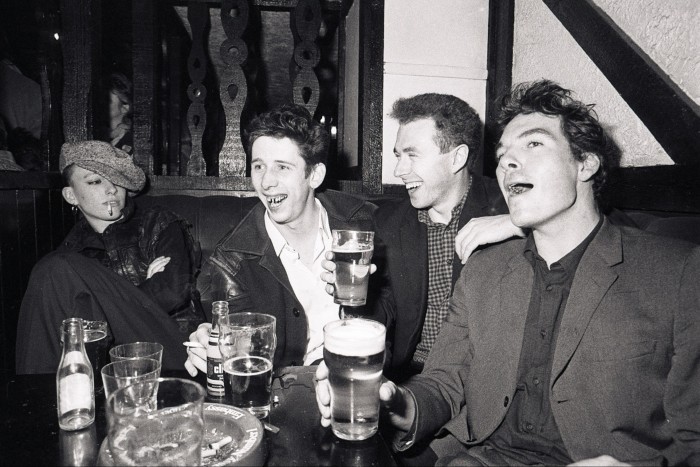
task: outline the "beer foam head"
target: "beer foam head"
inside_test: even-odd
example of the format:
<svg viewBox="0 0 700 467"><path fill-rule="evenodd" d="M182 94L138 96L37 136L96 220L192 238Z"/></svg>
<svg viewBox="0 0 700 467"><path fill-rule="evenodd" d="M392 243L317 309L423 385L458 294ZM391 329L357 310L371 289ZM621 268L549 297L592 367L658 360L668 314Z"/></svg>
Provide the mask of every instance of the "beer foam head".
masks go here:
<svg viewBox="0 0 700 467"><path fill-rule="evenodd" d="M351 356L363 356L372 355L384 351L386 329L382 324L374 321L358 318L354 318L330 322L324 329L324 345L327 350L338 355Z"/></svg>

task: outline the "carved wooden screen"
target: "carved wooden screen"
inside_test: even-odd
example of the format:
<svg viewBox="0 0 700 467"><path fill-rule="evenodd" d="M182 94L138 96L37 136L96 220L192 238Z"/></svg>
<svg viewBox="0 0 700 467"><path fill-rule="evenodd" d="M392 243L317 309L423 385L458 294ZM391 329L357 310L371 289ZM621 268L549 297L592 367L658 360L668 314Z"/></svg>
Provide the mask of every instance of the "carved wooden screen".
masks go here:
<svg viewBox="0 0 700 467"><path fill-rule="evenodd" d="M337 54L343 40L342 32L347 2L330 0L224 0L220 2L191 1L186 3L174 2L159 5L138 1L132 2L134 25L139 18L152 18L151 30L157 35L157 19L165 8L176 7L191 39L191 45L180 40L179 50L173 51L175 41L166 38L163 46L148 36L148 25L133 33L140 45L133 48L134 78L160 69L163 76L169 77L178 64L173 64L173 54L187 54L186 74L181 73L176 79L181 87L186 86L187 100L181 100L177 107L183 118L163 112L154 105L140 106L140 102L149 102L145 95L134 103L134 124L151 127L151 131L135 131L135 158L151 175L152 188L186 190L190 189L247 191L251 189L240 130L252 116L282 102L268 102L259 81L269 79L260 63L267 59L261 54L274 45L260 43L270 36L279 41L278 47L289 49L289 55L279 68L288 72L288 90L282 91L282 99L303 105L320 120L328 122L331 118L318 110L319 103L324 97L317 73L321 60L334 62L335 88L331 93L336 105L341 106L342 93L338 91L338 76L343 76L342 64L334 57L322 57L320 29L333 28L337 37L330 52ZM170 89L169 104L178 99L177 90ZM333 125L337 132L338 107L336 107ZM153 137L158 130L162 138L160 143ZM275 26L275 35L264 29ZM154 127L154 122L162 122L160 129ZM153 51L142 45L152 43ZM213 138L206 139L213 132L217 135ZM330 53L327 43L324 52ZM155 88L150 95L158 94Z"/></svg>

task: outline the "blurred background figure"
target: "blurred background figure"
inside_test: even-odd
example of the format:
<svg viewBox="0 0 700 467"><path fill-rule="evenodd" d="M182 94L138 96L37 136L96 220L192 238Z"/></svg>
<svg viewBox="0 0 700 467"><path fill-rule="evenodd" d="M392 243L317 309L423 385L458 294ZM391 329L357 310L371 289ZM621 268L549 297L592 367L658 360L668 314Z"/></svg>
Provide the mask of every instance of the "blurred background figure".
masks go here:
<svg viewBox="0 0 700 467"><path fill-rule="evenodd" d="M123 73L115 72L110 74L108 82L109 86L108 90L109 94L109 130L108 141L114 146L129 154L133 154L133 144L132 121L131 117L132 109L132 83Z"/></svg>
<svg viewBox="0 0 700 467"><path fill-rule="evenodd" d="M3 122L0 118L0 171L21 171L24 169L16 163L12 153L8 150L7 141L7 133Z"/></svg>
<svg viewBox="0 0 700 467"><path fill-rule="evenodd" d="M18 127L26 129L33 137L39 139L41 135L42 113L42 98L40 85L35 81L24 75L15 63L9 42L4 32L0 29L0 116L8 133Z"/></svg>
<svg viewBox="0 0 700 467"><path fill-rule="evenodd" d="M7 139L7 145L8 149L12 154L15 161L23 170L34 171L42 171L46 169L41 150L41 143L40 139L33 136L31 132L21 127L17 127L8 132Z"/></svg>

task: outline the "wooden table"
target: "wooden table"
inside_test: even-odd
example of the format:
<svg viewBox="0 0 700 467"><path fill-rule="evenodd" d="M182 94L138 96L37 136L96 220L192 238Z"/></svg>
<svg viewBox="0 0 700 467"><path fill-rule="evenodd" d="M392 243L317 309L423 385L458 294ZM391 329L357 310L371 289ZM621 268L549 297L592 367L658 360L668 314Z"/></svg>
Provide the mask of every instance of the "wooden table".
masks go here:
<svg viewBox="0 0 700 467"><path fill-rule="evenodd" d="M55 374L17 376L0 374L0 465L95 465L99 448L107 433L104 396L101 392L96 398L96 419L94 424L87 429L76 432L66 432L59 429L56 410ZM268 453L266 465L277 466L313 465L388 466L396 465L390 450L379 433L368 440L360 442L343 441L334 436L329 428L321 428L313 386L314 367L288 367L280 370L273 384L273 393L279 401L271 410L269 422L281 429L277 434L265 431ZM164 372L163 375L190 379L186 372ZM201 374L196 379L200 383L206 382Z"/></svg>

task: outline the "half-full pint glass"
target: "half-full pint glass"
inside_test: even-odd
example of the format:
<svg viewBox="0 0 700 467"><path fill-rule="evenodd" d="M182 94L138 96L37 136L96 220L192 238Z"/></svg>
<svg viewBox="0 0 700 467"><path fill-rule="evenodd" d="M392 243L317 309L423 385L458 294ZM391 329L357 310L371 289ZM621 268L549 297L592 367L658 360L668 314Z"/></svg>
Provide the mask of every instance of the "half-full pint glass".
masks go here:
<svg viewBox="0 0 700 467"><path fill-rule="evenodd" d="M265 418L270 412L273 362L276 345L276 320L274 316L260 313L230 313L226 318L219 321L219 347L224 363L223 367L225 380L225 384L230 390L233 406L246 410L259 418Z"/></svg>
<svg viewBox="0 0 700 467"><path fill-rule="evenodd" d="M379 395L384 357L386 328L381 323L359 318L353 318L330 322L324 328L324 360L329 370L329 380L331 391L331 424L333 433L341 439L350 440L364 440L374 435L378 430L379 407Z"/></svg>
<svg viewBox="0 0 700 467"><path fill-rule="evenodd" d="M345 306L364 306L366 302L370 265L374 247L373 242L374 232L347 230L332 230L332 249L336 266L335 274L336 278L334 296L334 302Z"/></svg>

